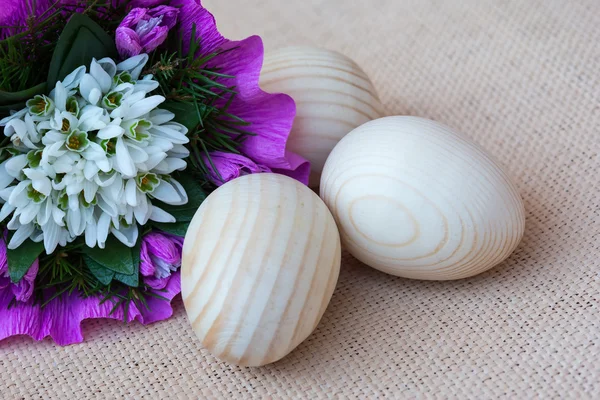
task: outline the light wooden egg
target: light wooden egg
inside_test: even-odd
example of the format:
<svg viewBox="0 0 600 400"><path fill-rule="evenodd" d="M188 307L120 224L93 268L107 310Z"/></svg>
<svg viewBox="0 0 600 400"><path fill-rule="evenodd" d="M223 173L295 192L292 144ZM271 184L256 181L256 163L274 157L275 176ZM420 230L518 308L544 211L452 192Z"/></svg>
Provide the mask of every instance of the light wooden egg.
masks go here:
<svg viewBox="0 0 600 400"><path fill-rule="evenodd" d="M338 224L343 245L354 256L372 267L393 275L409 278L432 280L449 280L469 277L490 269L504 260L514 251L523 236L525 224L524 205L515 185L499 165L483 149L466 137L436 122L416 117L387 117L363 125L346 136L331 153L324 169L321 184L321 196L332 212Z"/></svg>
<svg viewBox="0 0 600 400"><path fill-rule="evenodd" d="M331 298L338 279L341 259L341 248L339 234L332 215L319 197L307 187L286 176L273 174L257 174L242 177L223 185L207 198L194 216L186 236L183 251L182 274L182 292L186 310L194 331L204 346L215 356L232 364L244 366L259 366L274 362L284 357L308 337L317 326Z"/></svg>
<svg viewBox="0 0 600 400"><path fill-rule="evenodd" d="M297 113L288 143L288 149L308 159L311 163L310 187L318 186L321 172L328 155L341 138L355 128L369 121L383 116L383 107L369 78L357 64L346 56L332 51L310 47L288 47L266 54L260 84L265 91L273 93L286 93L296 101Z"/></svg>

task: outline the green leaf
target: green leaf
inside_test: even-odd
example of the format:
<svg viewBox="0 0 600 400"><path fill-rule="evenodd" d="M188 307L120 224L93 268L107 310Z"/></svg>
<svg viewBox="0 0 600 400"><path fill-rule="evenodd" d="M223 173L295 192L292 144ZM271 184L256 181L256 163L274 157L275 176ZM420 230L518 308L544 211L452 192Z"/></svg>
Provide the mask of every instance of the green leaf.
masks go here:
<svg viewBox="0 0 600 400"><path fill-rule="evenodd" d="M108 285L113 280L115 276L115 272L107 268L96 262L88 256L84 254L83 258L87 266L90 271L98 280L98 281L104 285Z"/></svg>
<svg viewBox="0 0 600 400"><path fill-rule="evenodd" d="M177 236L184 237L186 234L189 227L190 222L179 222L175 223L170 223L172 224L164 223L154 223L153 225L158 229L166 233L172 234Z"/></svg>
<svg viewBox="0 0 600 400"><path fill-rule="evenodd" d="M140 235L136 244L131 250L134 270L133 274L126 274L116 273L114 279L123 283L128 286L133 287L139 287L139 271L141 259L140 254L141 249L142 235Z"/></svg>
<svg viewBox="0 0 600 400"><path fill-rule="evenodd" d="M109 35L96 23L87 16L80 14L74 14L66 25L58 41L50 64L50 68L47 80L47 88L55 88L56 82L63 79L80 66L89 66L93 58L100 59L106 57L110 57L116 59L118 54L116 48L113 38Z"/></svg>
<svg viewBox="0 0 600 400"><path fill-rule="evenodd" d="M134 271L134 263L131 249L112 236L110 236L106 242L105 249L84 247L82 251L94 261L102 266L120 274L131 275Z"/></svg>
<svg viewBox="0 0 600 400"><path fill-rule="evenodd" d="M128 286L133 287L138 287L139 285L139 271L137 271L132 274L128 275L116 273L114 279L116 280L123 283Z"/></svg>
<svg viewBox="0 0 600 400"><path fill-rule="evenodd" d="M9 274L12 282L17 284L23 278L30 268L33 263L44 250L44 246L42 242L37 243L28 239L16 249L8 249L7 254Z"/></svg>
<svg viewBox="0 0 600 400"><path fill-rule="evenodd" d="M175 114L175 121L185 126L190 131L194 130L200 123L196 107L193 103L187 103L171 101L167 101L161 104L161 108L169 111Z"/></svg>
<svg viewBox="0 0 600 400"><path fill-rule="evenodd" d="M0 106L7 107L11 110L18 111L25 107L24 106L24 103L35 96L46 92L46 83L42 83L36 86L22 91L16 92L10 92L0 91ZM22 104L23 106L19 106Z"/></svg>
<svg viewBox="0 0 600 400"><path fill-rule="evenodd" d="M193 177L188 174L180 174L175 177L174 178L184 187L189 199L187 204L180 206L169 205L156 200L152 200L160 208L174 216L177 222L190 222L198 209L207 196L207 195L200 183L196 181Z"/></svg>

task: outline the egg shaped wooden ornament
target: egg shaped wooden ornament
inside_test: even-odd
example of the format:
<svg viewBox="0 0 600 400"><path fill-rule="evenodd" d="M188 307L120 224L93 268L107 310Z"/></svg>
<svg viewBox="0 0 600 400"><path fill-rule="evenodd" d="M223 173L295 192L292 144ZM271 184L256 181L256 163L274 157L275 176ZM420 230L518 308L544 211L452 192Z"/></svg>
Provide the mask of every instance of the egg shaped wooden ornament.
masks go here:
<svg viewBox="0 0 600 400"><path fill-rule="evenodd" d="M338 279L341 259L341 248L339 234L333 217L321 199L309 188L286 176L274 174L257 174L242 177L225 184L210 195L195 214L185 238L182 266L182 291L185 307L194 331L204 346L215 356L232 364L243 366L259 366L275 362L287 355L311 334L319 322L331 298Z"/></svg>
<svg viewBox="0 0 600 400"><path fill-rule="evenodd" d="M524 205L516 187L500 166L479 146L464 136L436 122L416 117L387 117L363 125L346 136L332 152L324 168L321 184L321 196L332 212L338 224L343 246L358 259L372 267L393 275L409 278L432 280L450 280L470 277L490 269L504 260L514 251L523 236L525 224Z"/></svg>
<svg viewBox="0 0 600 400"><path fill-rule="evenodd" d="M310 180L310 187L318 187L322 169L329 154L339 140L352 130L366 122L383 116L383 108L370 79L356 63L347 57L336 52L312 47L288 47L266 54L260 82L262 88L267 92L288 94L296 101L297 113L288 143L288 149L310 160L312 170Z"/></svg>

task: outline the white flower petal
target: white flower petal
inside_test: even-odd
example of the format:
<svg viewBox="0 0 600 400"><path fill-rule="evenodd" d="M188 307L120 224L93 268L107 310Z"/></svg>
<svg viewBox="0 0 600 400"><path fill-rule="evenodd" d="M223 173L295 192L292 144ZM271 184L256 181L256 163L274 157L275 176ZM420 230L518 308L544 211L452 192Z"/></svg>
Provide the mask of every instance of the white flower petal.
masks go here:
<svg viewBox="0 0 600 400"><path fill-rule="evenodd" d="M175 118L175 114L169 111L162 109L157 109L150 112L149 119L154 125L161 125L171 121Z"/></svg>
<svg viewBox="0 0 600 400"><path fill-rule="evenodd" d="M87 181L84 181L83 186L84 198L86 202L91 203L94 199L98 190L98 185L94 182L89 180L85 180Z"/></svg>
<svg viewBox="0 0 600 400"><path fill-rule="evenodd" d="M58 245L60 240L61 234L61 229L54 221L50 220L46 225L42 226L42 230L44 234L44 246L47 254L52 254Z"/></svg>
<svg viewBox="0 0 600 400"><path fill-rule="evenodd" d="M125 187L125 199L128 205L134 207L138 205L138 194L137 183L136 185L135 179L129 179L126 184ZM141 196L139 196L140 197L145 197L145 195Z"/></svg>
<svg viewBox="0 0 600 400"><path fill-rule="evenodd" d="M140 164L146 162L148 159L148 153L138 145L133 143L132 141L127 139L123 139L126 144L128 148L129 152L131 158L135 164Z"/></svg>
<svg viewBox="0 0 600 400"><path fill-rule="evenodd" d="M6 202L8 202L9 199L16 186L10 186L12 187L8 187L2 190L0 190L0 198L1 198Z"/></svg>
<svg viewBox="0 0 600 400"><path fill-rule="evenodd" d="M114 159L114 168L123 175L124 178L131 178L137 175L137 171L134 162L132 159L127 146L124 142L122 138L118 138L116 146L116 153Z"/></svg>
<svg viewBox="0 0 600 400"><path fill-rule="evenodd" d="M49 196L52 190L52 183L50 179L46 177L42 177L44 178L34 180L32 181L32 185L35 190L41 193L45 196Z"/></svg>
<svg viewBox="0 0 600 400"><path fill-rule="evenodd" d="M15 249L18 247L26 240L31 236L34 231L34 224L26 224L28 225L23 225L18 228L11 239L8 245L8 249Z"/></svg>
<svg viewBox="0 0 600 400"><path fill-rule="evenodd" d="M11 120L15 119L19 119L23 117L27 114L29 108L25 108L17 112L13 112L11 115L0 120L0 126L6 126ZM6 136L10 136L7 133Z"/></svg>
<svg viewBox="0 0 600 400"><path fill-rule="evenodd" d="M112 85L112 78L102 66L94 59L93 59L90 66L90 74L96 81L99 84L101 92L104 94L108 93Z"/></svg>
<svg viewBox="0 0 600 400"><path fill-rule="evenodd" d="M154 109L159 105L165 101L164 97L159 95L155 95L143 99L132 104L129 109L126 115L122 116L124 120L128 120L140 118Z"/></svg>
<svg viewBox="0 0 600 400"><path fill-rule="evenodd" d="M128 247L132 247L136 244L138 236L138 228L136 224L131 225L127 226L122 225L119 229L111 228L111 233L120 241Z"/></svg>
<svg viewBox="0 0 600 400"><path fill-rule="evenodd" d="M162 161L166 159L167 155L166 153L162 152L158 153L157 153L149 155L148 159L144 164L145 168L143 169L146 171L150 171L154 170L157 165L159 165Z"/></svg>
<svg viewBox="0 0 600 400"><path fill-rule="evenodd" d="M42 226L46 224L49 220L52 214L52 203L51 199L47 199L41 207L39 213L37 217L37 221L38 225Z"/></svg>
<svg viewBox="0 0 600 400"><path fill-rule="evenodd" d="M134 86L133 88L134 92L140 92L149 93L155 90L159 87L159 83L157 81L151 80L138 80Z"/></svg>
<svg viewBox="0 0 600 400"><path fill-rule="evenodd" d="M0 210L0 222L4 221L16 208L9 203L5 203Z"/></svg>
<svg viewBox="0 0 600 400"><path fill-rule="evenodd" d="M82 78L80 84L80 92L83 98L93 105L97 104L101 96L101 89L100 85L93 76L89 74L85 74ZM95 99L97 101L91 101Z"/></svg>
<svg viewBox="0 0 600 400"><path fill-rule="evenodd" d="M121 136L124 134L124 129L119 126L111 124L109 124L109 125L99 131L97 135L98 138L103 140L110 139Z"/></svg>
<svg viewBox="0 0 600 400"><path fill-rule="evenodd" d="M24 225L29 224L33 221L39 212L41 208L41 204L39 203L30 202L27 206L19 210L20 211L19 218L19 222Z"/></svg>
<svg viewBox="0 0 600 400"><path fill-rule="evenodd" d="M109 215L105 213L102 213L98 220L97 227L97 242L99 247L103 249L109 233L111 219Z"/></svg>
<svg viewBox="0 0 600 400"><path fill-rule="evenodd" d="M89 181L93 180L95 176L97 176L98 173L100 169L99 168L96 163L92 162L87 162L84 169L84 177Z"/></svg>
<svg viewBox="0 0 600 400"><path fill-rule="evenodd" d="M81 66L75 70L64 78L62 82L66 90L70 90L74 89L79 86L80 83L86 72L86 66Z"/></svg>
<svg viewBox="0 0 600 400"><path fill-rule="evenodd" d="M109 75L112 80L117 73L117 67L115 63L111 58L107 57L106 57L99 60L98 63Z"/></svg>
<svg viewBox="0 0 600 400"><path fill-rule="evenodd" d="M7 172L6 166L7 162L11 159L5 161L0 164L0 190L4 189L14 181L14 176L13 176Z"/></svg>
<svg viewBox="0 0 600 400"><path fill-rule="evenodd" d="M4 163L3 163L6 171L11 177L18 178L22 176L23 170L28 164L27 155L22 155L14 156L10 158Z"/></svg>
<svg viewBox="0 0 600 400"><path fill-rule="evenodd" d="M133 208L133 213L138 224L143 225L147 224L148 221L152 212L152 204L148 201L147 196L143 196L139 196L140 198L139 204Z"/></svg>
<svg viewBox="0 0 600 400"><path fill-rule="evenodd" d="M92 248L96 246L97 242L97 224L95 218L91 218L87 223L87 225L85 231L85 241L87 246Z"/></svg>
<svg viewBox="0 0 600 400"><path fill-rule="evenodd" d="M167 139L174 144L185 144L189 143L189 139L186 134L179 130L176 125L171 123L166 125L154 126L149 130L149 133Z"/></svg>
<svg viewBox="0 0 600 400"><path fill-rule="evenodd" d="M180 158L185 158L189 157L190 153L190 152L184 145L180 144L177 144L173 146L173 147L168 153L169 156Z"/></svg>
<svg viewBox="0 0 600 400"><path fill-rule="evenodd" d="M149 58L148 54L141 54L130 58L122 62L117 65L117 69L119 72L124 71L128 71L131 75L134 80L138 80L141 73Z"/></svg>
<svg viewBox="0 0 600 400"><path fill-rule="evenodd" d="M21 208L26 206L30 201L27 195L27 189L32 182L28 180L20 182L14 189L10 194L10 196L7 201L17 208Z"/></svg>
<svg viewBox="0 0 600 400"><path fill-rule="evenodd" d="M175 223L176 221L175 217L158 207L153 205L152 208L152 212L149 219L156 222L163 223Z"/></svg>
<svg viewBox="0 0 600 400"><path fill-rule="evenodd" d="M172 205L182 205L187 203L187 195L184 197L171 183L161 180L159 184L152 193L152 197L153 197L167 204ZM176 182L173 179L172 182ZM185 190L183 193L185 194Z"/></svg>
<svg viewBox="0 0 600 400"><path fill-rule="evenodd" d="M66 104L68 96L68 92L63 83L59 81L57 82L55 90L53 92L53 98L55 105L57 111L66 111Z"/></svg>
<svg viewBox="0 0 600 400"><path fill-rule="evenodd" d="M104 213L106 215L110 217L115 217L119 215L118 210L114 202L110 202L105 199L103 195L99 195L97 199L98 199L98 203L97 204Z"/></svg>
<svg viewBox="0 0 600 400"><path fill-rule="evenodd" d="M161 174L170 175L176 170L183 170L187 167L187 163L183 160L178 158L168 158L163 161L154 167L153 173L154 172Z"/></svg>
<svg viewBox="0 0 600 400"><path fill-rule="evenodd" d="M106 175L104 174L100 174L94 177L94 179L95 183L100 187L107 187L113 184L117 178L117 174Z"/></svg>

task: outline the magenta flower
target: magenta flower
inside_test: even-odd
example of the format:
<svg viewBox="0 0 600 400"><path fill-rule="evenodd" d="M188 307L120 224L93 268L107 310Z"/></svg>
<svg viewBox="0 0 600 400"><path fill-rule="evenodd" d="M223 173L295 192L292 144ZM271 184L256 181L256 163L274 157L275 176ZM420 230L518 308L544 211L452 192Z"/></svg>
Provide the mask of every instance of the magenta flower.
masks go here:
<svg viewBox="0 0 600 400"><path fill-rule="evenodd" d="M140 271L144 278L144 283L155 289L164 289L167 285L172 274L180 268L182 256L183 238L171 235L154 232L144 236L141 247L141 258Z"/></svg>
<svg viewBox="0 0 600 400"><path fill-rule="evenodd" d="M119 53L122 58L127 58L144 53L148 53L154 50L163 43L166 39L170 30L176 25L179 10L175 8L167 6L159 6L151 9L145 8L136 8L132 9L119 26L116 31L116 43Z"/></svg>

